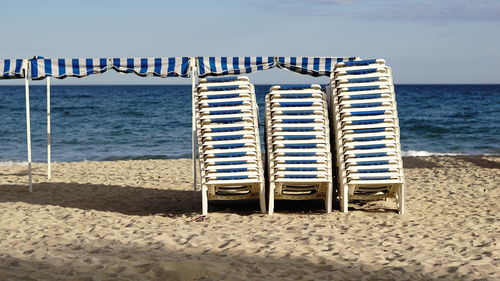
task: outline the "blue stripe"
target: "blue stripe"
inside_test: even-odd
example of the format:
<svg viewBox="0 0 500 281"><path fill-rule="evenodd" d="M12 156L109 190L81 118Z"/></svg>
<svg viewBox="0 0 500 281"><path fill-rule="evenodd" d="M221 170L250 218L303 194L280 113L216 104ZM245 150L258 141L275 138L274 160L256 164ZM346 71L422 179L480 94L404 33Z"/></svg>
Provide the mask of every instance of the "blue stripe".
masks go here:
<svg viewBox="0 0 500 281"><path fill-rule="evenodd" d="M58 59L58 65L59 71L58 76L61 77L65 77L66 75L66 64L65 59Z"/></svg>
<svg viewBox="0 0 500 281"><path fill-rule="evenodd" d="M169 59L168 57L168 62L167 75L168 77L172 77L176 76L175 71L176 61L175 57L170 57Z"/></svg>
<svg viewBox="0 0 500 281"><path fill-rule="evenodd" d="M217 180L235 180L248 179L248 176L219 176L221 177L216 177Z"/></svg>
<svg viewBox="0 0 500 281"><path fill-rule="evenodd" d="M80 71L79 60L77 59L72 59L72 69L73 75L77 75L76 76L80 75Z"/></svg>
<svg viewBox="0 0 500 281"><path fill-rule="evenodd" d="M355 154L356 159L357 158L374 157L382 157L387 156L387 153L385 152L382 152L378 153L367 153Z"/></svg>
<svg viewBox="0 0 500 281"><path fill-rule="evenodd" d="M358 173L384 173L389 172L389 169L360 169L362 170L357 170Z"/></svg>
<svg viewBox="0 0 500 281"><path fill-rule="evenodd" d="M296 156L301 157L314 156L317 154L314 152L287 152L283 155L288 156Z"/></svg>
<svg viewBox="0 0 500 281"><path fill-rule="evenodd" d="M375 90L380 88L380 86L376 85L378 86L362 86L352 87L348 87L348 90L351 91L358 91L371 90Z"/></svg>
<svg viewBox="0 0 500 281"><path fill-rule="evenodd" d="M223 158L230 157L241 157L246 156L246 152L232 152L230 153L214 153L215 157L219 157Z"/></svg>
<svg viewBox="0 0 500 281"><path fill-rule="evenodd" d="M16 59L16 64L15 69L14 71L16 75L19 74L21 74L22 68L22 59Z"/></svg>
<svg viewBox="0 0 500 281"><path fill-rule="evenodd" d="M243 118L213 118L215 119L210 119L211 122L216 123L232 123L239 122L243 121Z"/></svg>
<svg viewBox="0 0 500 281"><path fill-rule="evenodd" d="M52 64L50 59L44 59L44 63L45 67L44 72L45 70L45 74L46 78L48 76L52 76Z"/></svg>
<svg viewBox="0 0 500 281"><path fill-rule="evenodd" d="M3 62L4 68L2 73L4 74L2 75L4 78L8 78L9 76L10 71L10 67L11 61L8 59L4 59L4 64Z"/></svg>
<svg viewBox="0 0 500 281"><path fill-rule="evenodd" d="M217 72L216 64L215 61L215 57L209 57L210 72L213 73Z"/></svg>
<svg viewBox="0 0 500 281"><path fill-rule="evenodd" d="M87 58L86 61L86 67L87 75L94 74L93 65L93 59L89 58Z"/></svg>
<svg viewBox="0 0 500 281"><path fill-rule="evenodd" d="M297 135L299 136L291 135L290 135L282 137L286 140L305 140L316 139L316 136L312 135Z"/></svg>
<svg viewBox="0 0 500 281"><path fill-rule="evenodd" d="M34 78L38 78L38 63L36 59L32 59L31 62L31 77Z"/></svg>
<svg viewBox="0 0 500 281"><path fill-rule="evenodd" d="M370 59L369 60L365 60L353 61L345 62L343 63L347 66L364 66L369 65L375 63L376 63L376 59Z"/></svg>
<svg viewBox="0 0 500 281"><path fill-rule="evenodd" d="M353 147L356 149L377 149L384 148L387 146L384 144L377 144L373 145L359 145Z"/></svg>
<svg viewBox="0 0 500 281"><path fill-rule="evenodd" d="M182 63L180 76L182 77L186 77L189 76L189 58L187 57L183 57L182 59Z"/></svg>
<svg viewBox="0 0 500 281"><path fill-rule="evenodd" d="M288 111L283 111L283 114L290 115L309 115L314 114L314 111L312 110L286 110Z"/></svg>
<svg viewBox="0 0 500 281"><path fill-rule="evenodd" d="M222 110L218 111L209 111L210 114L215 115L232 114L237 114L243 112L240 110Z"/></svg>
<svg viewBox="0 0 500 281"><path fill-rule="evenodd" d="M356 112L351 112L351 115L354 116L368 116L379 115L383 115L385 112L385 110L374 110L370 111Z"/></svg>
<svg viewBox="0 0 500 281"><path fill-rule="evenodd" d="M222 74L224 75L228 74L228 68L227 61L227 57L221 57L221 64Z"/></svg>
<svg viewBox="0 0 500 281"><path fill-rule="evenodd" d="M329 71L331 71L332 67L331 60L331 58L326 58L325 61L325 69Z"/></svg>
<svg viewBox="0 0 500 281"><path fill-rule="evenodd" d="M391 178L389 177L360 177L360 180L388 180Z"/></svg>
<svg viewBox="0 0 500 281"><path fill-rule="evenodd" d="M228 149L241 148L245 146L244 144L216 144L218 145L213 145L213 148L216 149Z"/></svg>
<svg viewBox="0 0 500 281"><path fill-rule="evenodd" d="M301 167L297 168L286 168L286 171L317 171L317 168L313 167Z"/></svg>
<svg viewBox="0 0 500 281"><path fill-rule="evenodd" d="M216 169L216 172L221 173L225 173L240 172L244 172L249 170L246 168L233 168L229 169L229 168L227 169Z"/></svg>
<svg viewBox="0 0 500 281"><path fill-rule="evenodd" d="M288 132L299 132L314 131L314 127L291 127L289 128L282 128L283 131Z"/></svg>
<svg viewBox="0 0 500 281"><path fill-rule="evenodd" d="M351 83L359 83L370 82L379 81L379 77L370 77L368 78L362 78L348 79L348 82Z"/></svg>
<svg viewBox="0 0 500 281"><path fill-rule="evenodd" d="M162 62L161 58L155 58L154 61L154 73L155 77L157 75L161 75Z"/></svg>
<svg viewBox="0 0 500 281"><path fill-rule="evenodd" d="M285 175L285 178L317 178L317 175Z"/></svg>
<svg viewBox="0 0 500 281"><path fill-rule="evenodd" d="M294 66L296 66L296 57L290 57L290 69L291 71L295 71L298 69Z"/></svg>
<svg viewBox="0 0 500 281"><path fill-rule="evenodd" d="M383 95L381 94L364 94L360 95L350 95L349 98L352 99L372 99L379 98Z"/></svg>
<svg viewBox="0 0 500 281"><path fill-rule="evenodd" d="M352 139L355 141L371 141L382 140L386 138L385 136L374 136L370 137L356 137Z"/></svg>
<svg viewBox="0 0 500 281"><path fill-rule="evenodd" d="M216 99L233 98L241 96L238 94L222 94L220 95L213 95L207 96L209 100L210 99Z"/></svg>
<svg viewBox="0 0 500 281"><path fill-rule="evenodd" d="M249 57L245 57L244 60L245 67L245 71L246 73L250 73L251 71L251 58Z"/></svg>
<svg viewBox="0 0 500 281"><path fill-rule="evenodd" d="M375 68L371 69L367 69L357 70L350 70L346 71L346 74L358 75L359 74L367 74L377 72L377 69Z"/></svg>
<svg viewBox="0 0 500 281"><path fill-rule="evenodd" d="M285 164L313 164L317 163L317 160L287 160L286 159Z"/></svg>
<svg viewBox="0 0 500 281"><path fill-rule="evenodd" d="M118 58L113 58L113 67L117 69L120 68L121 64L120 63L120 59Z"/></svg>
<svg viewBox="0 0 500 281"><path fill-rule="evenodd" d="M359 162L356 162L356 165L364 166L373 165L382 165L389 164L389 161L363 161Z"/></svg>
<svg viewBox="0 0 500 281"><path fill-rule="evenodd" d="M233 106L242 105L243 103L243 101L232 101L228 102L223 102L209 103L207 104L211 107L226 106Z"/></svg>
<svg viewBox="0 0 500 281"><path fill-rule="evenodd" d="M286 148L303 149L316 148L317 146L317 144L285 144L284 147Z"/></svg>
<svg viewBox="0 0 500 281"><path fill-rule="evenodd" d="M240 69L239 62L239 58L237 57L233 57L233 70L234 74L239 74L241 73L239 69Z"/></svg>
<svg viewBox="0 0 500 281"><path fill-rule="evenodd" d="M280 89L283 90L299 90L310 89L312 86L312 84L282 84L284 85L279 85Z"/></svg>
<svg viewBox="0 0 500 281"><path fill-rule="evenodd" d="M285 107L305 107L312 106L313 104L313 102L279 102L280 106Z"/></svg>
<svg viewBox="0 0 500 281"><path fill-rule="evenodd" d="M308 72L308 59L307 57L303 57L302 60L302 68L300 73L303 74L307 74Z"/></svg>
<svg viewBox="0 0 500 281"><path fill-rule="evenodd" d="M353 108L358 108L375 107L382 106L382 102L376 102L374 103L365 103L353 104L349 105Z"/></svg>
<svg viewBox="0 0 500 281"><path fill-rule="evenodd" d="M354 133L367 133L384 132L385 130L385 128L371 128L369 129L353 129Z"/></svg>
<svg viewBox="0 0 500 281"><path fill-rule="evenodd" d="M241 161L225 161L215 162L215 165L238 165L245 164L248 162L245 160Z"/></svg>
<svg viewBox="0 0 500 281"><path fill-rule="evenodd" d="M264 66L262 64L262 57L256 57L257 70L259 71L264 69Z"/></svg>
<svg viewBox="0 0 500 281"><path fill-rule="evenodd" d="M224 136L214 136L213 135L212 140L218 141L223 140L234 140L241 139L245 136L242 134L238 135L234 135Z"/></svg>
<svg viewBox="0 0 500 281"><path fill-rule="evenodd" d="M225 77L210 77L206 78L206 81L209 82L228 82L235 81L239 78L236 76L227 76ZM223 63L222 68L223 70L227 70L227 63L225 67Z"/></svg>
<svg viewBox="0 0 500 281"><path fill-rule="evenodd" d="M314 58L313 66L313 70L319 72L320 68L320 58L316 58L318 57Z"/></svg>
<svg viewBox="0 0 500 281"><path fill-rule="evenodd" d="M105 58L101 58L100 61L100 72L103 72L107 70L107 59Z"/></svg>
<svg viewBox="0 0 500 281"><path fill-rule="evenodd" d="M302 94L280 94L281 97L288 98L308 98L312 97L313 94L309 93L306 93Z"/></svg>
<svg viewBox="0 0 500 281"><path fill-rule="evenodd" d="M201 75L205 74L205 69L204 58L202 57L198 57L199 74Z"/></svg>
<svg viewBox="0 0 500 281"><path fill-rule="evenodd" d="M224 86L210 86L206 88L210 91L223 91L232 90L236 90L240 89L240 86L238 85L228 85Z"/></svg>
<svg viewBox="0 0 500 281"><path fill-rule="evenodd" d="M128 69L124 72L129 73L133 72L134 66L134 59L132 58L127 58L127 63L126 67Z"/></svg>
<svg viewBox="0 0 500 281"><path fill-rule="evenodd" d="M285 123L311 123L315 121L315 119L282 119L282 122Z"/></svg>
<svg viewBox="0 0 500 281"><path fill-rule="evenodd" d="M362 120L352 121L351 123L354 125L372 124L383 123L385 119L374 119L370 120Z"/></svg>
<svg viewBox="0 0 500 281"><path fill-rule="evenodd" d="M226 128L213 128L212 127L211 132L226 132L239 131L244 130L244 127L230 127Z"/></svg>
<svg viewBox="0 0 500 281"><path fill-rule="evenodd" d="M148 62L147 58L143 58L142 57L141 62L140 74L147 74L148 66Z"/></svg>

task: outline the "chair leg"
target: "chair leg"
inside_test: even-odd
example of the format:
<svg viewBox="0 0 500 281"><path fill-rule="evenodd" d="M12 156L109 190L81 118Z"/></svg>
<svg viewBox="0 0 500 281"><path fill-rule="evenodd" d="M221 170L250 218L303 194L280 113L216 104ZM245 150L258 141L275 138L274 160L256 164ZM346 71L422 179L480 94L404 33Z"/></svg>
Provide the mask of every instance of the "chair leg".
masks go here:
<svg viewBox="0 0 500 281"><path fill-rule="evenodd" d="M325 201L325 208L327 213L330 213L332 210L332 198L333 188L332 183L327 183L327 189Z"/></svg>
<svg viewBox="0 0 500 281"><path fill-rule="evenodd" d="M265 190L264 185L263 183L259 185L261 186L260 191L259 197L261 213L265 214L266 212L266 205Z"/></svg>
<svg viewBox="0 0 500 281"><path fill-rule="evenodd" d="M207 215L208 213L208 189L206 185L203 185L202 188L202 215Z"/></svg>
<svg viewBox="0 0 500 281"><path fill-rule="evenodd" d="M400 187L398 191L398 208L399 214L404 214L405 212L405 185L403 182Z"/></svg>
<svg viewBox="0 0 500 281"><path fill-rule="evenodd" d="M342 188L341 194L342 192L341 205L342 212L347 213L348 211L348 189L347 185L343 184L342 183L341 190Z"/></svg>
<svg viewBox="0 0 500 281"><path fill-rule="evenodd" d="M269 186L269 199L268 214L271 215L273 214L274 208L274 199L275 185L274 183L270 183Z"/></svg>

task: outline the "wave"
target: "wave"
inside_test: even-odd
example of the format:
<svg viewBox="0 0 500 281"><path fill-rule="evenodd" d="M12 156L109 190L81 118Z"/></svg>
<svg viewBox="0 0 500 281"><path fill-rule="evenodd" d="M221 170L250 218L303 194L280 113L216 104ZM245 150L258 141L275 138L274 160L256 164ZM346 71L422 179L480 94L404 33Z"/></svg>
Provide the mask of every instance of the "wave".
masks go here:
<svg viewBox="0 0 500 281"><path fill-rule="evenodd" d="M29 163L25 161L0 161L0 166L13 166L26 165Z"/></svg>

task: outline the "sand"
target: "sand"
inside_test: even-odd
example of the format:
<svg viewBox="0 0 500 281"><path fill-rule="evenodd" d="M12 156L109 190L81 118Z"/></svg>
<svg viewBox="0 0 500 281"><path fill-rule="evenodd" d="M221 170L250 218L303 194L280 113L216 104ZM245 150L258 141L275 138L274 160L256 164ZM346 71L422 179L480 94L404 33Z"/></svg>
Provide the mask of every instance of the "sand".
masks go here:
<svg viewBox="0 0 500 281"><path fill-rule="evenodd" d="M364 205L353 205L347 215L337 210L330 214L323 213L323 202L277 202L274 216L260 215L258 201L210 204L210 213L205 221L195 222L201 208L200 193L191 190L191 161L186 159L135 161L60 163L53 164L53 178L49 183L43 163L34 165L34 193L27 193L26 166L0 166L0 280L500 280L499 241L500 157L465 157L422 157L405 159L407 183L407 214L403 215L382 208L395 209L394 202L381 202Z"/></svg>

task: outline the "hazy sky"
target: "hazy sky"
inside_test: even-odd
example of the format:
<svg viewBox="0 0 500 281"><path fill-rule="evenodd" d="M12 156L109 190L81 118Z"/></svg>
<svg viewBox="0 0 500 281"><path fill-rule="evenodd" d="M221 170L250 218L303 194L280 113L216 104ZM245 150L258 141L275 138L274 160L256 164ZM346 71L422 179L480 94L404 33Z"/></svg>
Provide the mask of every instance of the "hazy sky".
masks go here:
<svg viewBox="0 0 500 281"><path fill-rule="evenodd" d="M110 1L98 0L74 1L68 0L36 1L2 1L2 27L0 31L0 58L28 58L38 54L49 58L190 56L357 56L364 58L384 58L393 69L396 83L500 83L500 0L443 0L435 1L395 0L263 0L177 1ZM55 82L60 84L143 83L190 83L190 79L142 78L110 72L81 79L69 78ZM314 78L298 75L282 70L272 70L250 75L254 83L268 83L318 81L326 82L325 78ZM16 83L15 81L0 81L0 85Z"/></svg>

